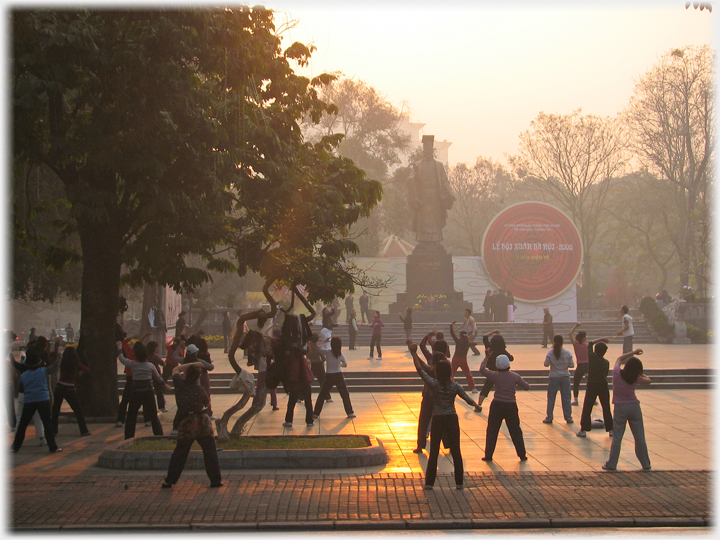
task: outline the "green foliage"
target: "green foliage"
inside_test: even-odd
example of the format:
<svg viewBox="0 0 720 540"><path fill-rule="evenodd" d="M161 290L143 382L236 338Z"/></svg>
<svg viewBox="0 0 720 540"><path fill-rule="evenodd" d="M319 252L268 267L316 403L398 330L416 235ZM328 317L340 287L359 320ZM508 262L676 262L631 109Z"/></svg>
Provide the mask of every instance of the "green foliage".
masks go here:
<svg viewBox="0 0 720 540"><path fill-rule="evenodd" d="M654 298L646 297L641 300L639 309L645 318L659 336L664 337L670 337L674 336L674 325L669 323L668 319L664 312L658 306Z"/></svg>
<svg viewBox="0 0 720 540"><path fill-rule="evenodd" d="M707 344L710 339L710 333L706 330L697 327L689 323L686 323L687 332L687 336L691 341L692 343L703 344Z"/></svg>

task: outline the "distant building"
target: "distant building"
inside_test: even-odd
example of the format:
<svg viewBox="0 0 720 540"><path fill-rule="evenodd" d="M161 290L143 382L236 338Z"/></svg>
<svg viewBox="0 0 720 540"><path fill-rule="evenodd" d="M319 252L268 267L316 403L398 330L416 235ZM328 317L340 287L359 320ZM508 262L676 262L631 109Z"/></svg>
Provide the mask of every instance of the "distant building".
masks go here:
<svg viewBox="0 0 720 540"><path fill-rule="evenodd" d="M410 122L407 113L403 113L401 122L399 128L409 136L411 140L411 150L421 146L422 132L426 124L420 123ZM436 137L434 145L436 153L436 160L441 161L447 170L448 164L448 150L452 143L446 140L439 141ZM410 155L403 155L400 167L408 167L410 160Z"/></svg>

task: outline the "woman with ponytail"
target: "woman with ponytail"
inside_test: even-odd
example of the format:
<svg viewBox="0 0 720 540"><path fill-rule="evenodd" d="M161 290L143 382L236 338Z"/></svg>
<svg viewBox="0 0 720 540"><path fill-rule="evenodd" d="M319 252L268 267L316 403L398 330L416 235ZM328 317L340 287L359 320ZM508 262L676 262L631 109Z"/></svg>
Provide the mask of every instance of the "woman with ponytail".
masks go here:
<svg viewBox="0 0 720 540"><path fill-rule="evenodd" d="M569 350L563 348L563 338L561 334L556 334L553 339L553 347L547 354L545 359L544 366L550 367L547 398L547 411L546 418L542 421L547 424L551 424L553 420L553 412L558 390L560 391L562 407L565 420L569 424L573 424L571 400L571 389L569 368L574 368L573 357Z"/></svg>

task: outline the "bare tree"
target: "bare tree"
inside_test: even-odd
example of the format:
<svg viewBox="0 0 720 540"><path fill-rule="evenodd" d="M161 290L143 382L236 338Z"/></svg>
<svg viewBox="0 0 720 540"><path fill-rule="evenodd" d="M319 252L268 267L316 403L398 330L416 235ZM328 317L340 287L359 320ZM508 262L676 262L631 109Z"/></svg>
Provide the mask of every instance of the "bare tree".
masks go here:
<svg viewBox="0 0 720 540"><path fill-rule="evenodd" d="M622 126L614 119L581 114L578 110L569 115L549 115L541 112L531 124L531 128L520 135L521 144L519 157L510 160L520 177L528 176L536 180L538 187L567 211L578 228L583 245L583 268L585 285L580 296L582 306L589 307L593 297L593 287L590 255L597 236L599 223L603 215L610 179L621 175L628 160L625 150L627 138Z"/></svg>
<svg viewBox="0 0 720 540"><path fill-rule="evenodd" d="M632 146L644 165L672 188L672 199L676 212L665 220L667 232L677 251L680 264L680 286L688 285L690 276L694 274L699 290L706 290L709 219L708 212L709 185L712 175L714 152L715 111L714 102L714 55L709 46L676 49L664 55L653 69L639 79L624 117L632 136Z"/></svg>

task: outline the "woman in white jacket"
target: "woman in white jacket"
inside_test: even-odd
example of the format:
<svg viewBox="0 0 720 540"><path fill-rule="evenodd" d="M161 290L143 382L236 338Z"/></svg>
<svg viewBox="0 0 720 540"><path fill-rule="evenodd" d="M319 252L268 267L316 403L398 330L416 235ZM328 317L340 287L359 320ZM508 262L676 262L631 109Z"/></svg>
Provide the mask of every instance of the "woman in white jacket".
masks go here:
<svg viewBox="0 0 720 540"><path fill-rule="evenodd" d="M318 418L322 411L324 403L334 385L338 391L341 396L346 414L350 418L355 418L348 390L340 367L347 367L347 363L345 358L341 351L342 343L342 339L336 336L331 338L330 343L330 351L319 349L326 359L326 373L325 380L322 385L320 393L315 403L313 417Z"/></svg>

